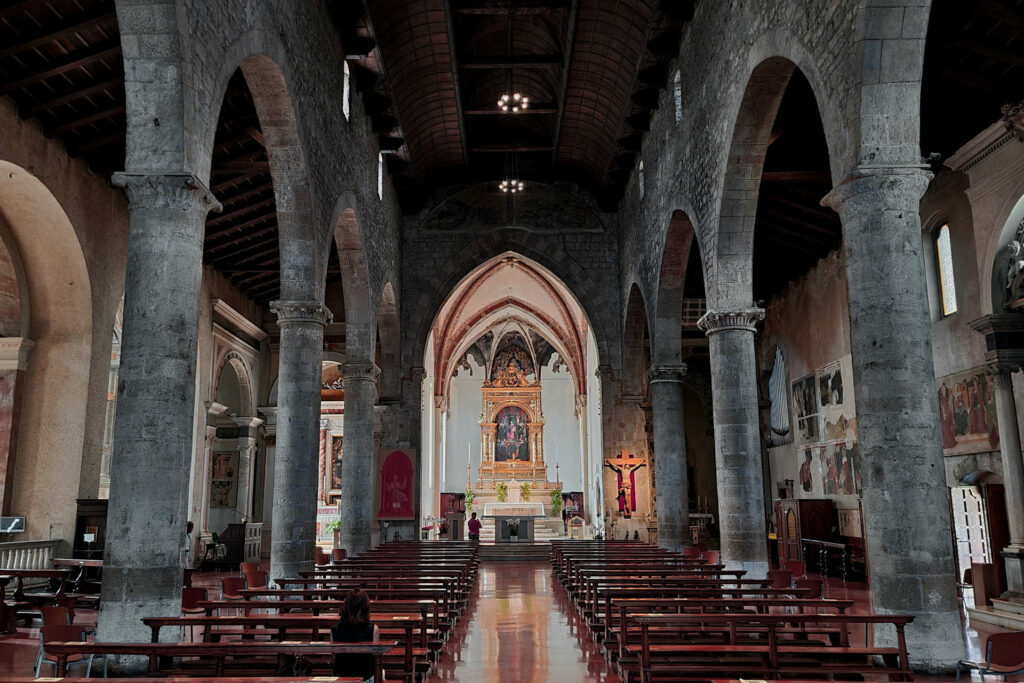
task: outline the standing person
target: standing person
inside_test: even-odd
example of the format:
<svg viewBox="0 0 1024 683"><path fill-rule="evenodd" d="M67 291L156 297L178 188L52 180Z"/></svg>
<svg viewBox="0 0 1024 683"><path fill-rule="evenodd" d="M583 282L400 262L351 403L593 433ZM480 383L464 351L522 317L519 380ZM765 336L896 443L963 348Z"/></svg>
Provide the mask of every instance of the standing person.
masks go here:
<svg viewBox="0 0 1024 683"><path fill-rule="evenodd" d="M186 527L185 542L185 546L183 558L183 569L192 569L190 559L190 552L192 545L192 533L194 529L193 521L189 520Z"/></svg>
<svg viewBox="0 0 1024 683"><path fill-rule="evenodd" d="M339 623L331 629L333 642L349 642L353 643L379 640L379 629L370 623L369 599L366 593L359 588L355 588L346 595L341 611ZM375 675L375 657L371 654L337 654L334 659L333 674L340 676L359 676L364 683L373 683Z"/></svg>
<svg viewBox="0 0 1024 683"><path fill-rule="evenodd" d="M472 512L471 518L468 522L469 538L471 540L478 541L482 524L477 518L476 512Z"/></svg>

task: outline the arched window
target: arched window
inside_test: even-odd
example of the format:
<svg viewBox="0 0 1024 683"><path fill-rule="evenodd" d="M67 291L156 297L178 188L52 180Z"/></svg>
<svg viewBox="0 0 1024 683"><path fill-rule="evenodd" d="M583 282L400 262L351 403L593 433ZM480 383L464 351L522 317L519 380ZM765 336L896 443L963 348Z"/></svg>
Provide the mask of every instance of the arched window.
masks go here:
<svg viewBox="0 0 1024 683"><path fill-rule="evenodd" d="M955 288L954 273L951 249L949 225L944 223L935 233L935 241L943 316L948 316L957 312L957 301Z"/></svg>
<svg viewBox="0 0 1024 683"><path fill-rule="evenodd" d="M644 195L644 164L642 160L638 164L637 179L639 196L642 198Z"/></svg>
<svg viewBox="0 0 1024 683"><path fill-rule="evenodd" d="M343 113L347 122L350 118L350 111L351 107L350 98L351 94L350 77L350 69L347 61L343 61Z"/></svg>
<svg viewBox="0 0 1024 683"><path fill-rule="evenodd" d="M379 151L378 158L377 190L378 197L381 201L383 198L384 162L383 153Z"/></svg>
<svg viewBox="0 0 1024 683"><path fill-rule="evenodd" d="M674 77L673 86L673 91L675 118L675 123L680 123L682 118L682 101L681 78L681 72L677 70Z"/></svg>

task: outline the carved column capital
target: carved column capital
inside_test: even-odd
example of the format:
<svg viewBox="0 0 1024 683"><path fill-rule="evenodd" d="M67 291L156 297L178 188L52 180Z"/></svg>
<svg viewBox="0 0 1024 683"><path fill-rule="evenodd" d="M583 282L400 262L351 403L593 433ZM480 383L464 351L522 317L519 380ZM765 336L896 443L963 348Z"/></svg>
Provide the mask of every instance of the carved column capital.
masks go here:
<svg viewBox="0 0 1024 683"><path fill-rule="evenodd" d="M613 368L609 365L599 365L595 372L595 376L602 381L610 381L614 380L614 373Z"/></svg>
<svg viewBox="0 0 1024 683"><path fill-rule="evenodd" d="M347 388L351 382L374 382L380 374L380 370L375 364L366 362L346 362L341 365L343 380L343 386Z"/></svg>
<svg viewBox="0 0 1024 683"><path fill-rule="evenodd" d="M750 307L733 310L709 310L698 320L697 325L709 337L713 334L729 330L739 330L748 331L752 333L756 332L756 323L764 319L765 312L763 308Z"/></svg>
<svg viewBox="0 0 1024 683"><path fill-rule="evenodd" d="M677 383L682 383L687 371L687 365L683 363L681 364L656 364L651 366L648 371L648 376L651 384L666 382Z"/></svg>
<svg viewBox="0 0 1024 683"><path fill-rule="evenodd" d="M416 366L411 368L410 373L410 377L411 381L415 384L421 384L427 376L426 368L420 366Z"/></svg>
<svg viewBox="0 0 1024 683"><path fill-rule="evenodd" d="M859 167L838 185L821 200L821 205L831 207L842 217L844 213L849 211L858 212L870 211L880 206L896 209L906 206L918 212L920 200L934 175L924 166L871 166L865 165Z"/></svg>
<svg viewBox="0 0 1024 683"><path fill-rule="evenodd" d="M293 323L313 323L321 325L325 325L333 320L333 316L330 310L321 302L314 300L299 301L293 300L275 300L270 303L270 310L278 315L278 325L282 326Z"/></svg>
<svg viewBox="0 0 1024 683"><path fill-rule="evenodd" d="M995 386L1002 387L1012 388L1012 373L1019 369L1020 367L1004 363L992 363L988 365L988 372L992 375Z"/></svg>
<svg viewBox="0 0 1024 683"><path fill-rule="evenodd" d="M211 211L218 213L224 208L209 189L193 174L158 174L119 172L114 174L111 179L112 184L123 189L129 201L130 208L165 208L186 211L201 211L204 215Z"/></svg>

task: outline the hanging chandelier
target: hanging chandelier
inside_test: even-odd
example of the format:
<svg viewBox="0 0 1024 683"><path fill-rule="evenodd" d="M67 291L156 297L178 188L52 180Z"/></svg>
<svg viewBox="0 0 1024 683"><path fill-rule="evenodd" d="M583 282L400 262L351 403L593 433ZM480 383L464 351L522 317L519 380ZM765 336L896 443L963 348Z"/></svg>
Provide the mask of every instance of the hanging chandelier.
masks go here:
<svg viewBox="0 0 1024 683"><path fill-rule="evenodd" d="M502 112L511 113L516 113L529 108L529 98L523 95L519 92L514 92L511 94L504 94L498 99L497 104L499 108Z"/></svg>
<svg viewBox="0 0 1024 683"><path fill-rule="evenodd" d="M515 194L515 193L523 191L524 187L524 182L516 178L505 178L499 184L499 188L502 192Z"/></svg>

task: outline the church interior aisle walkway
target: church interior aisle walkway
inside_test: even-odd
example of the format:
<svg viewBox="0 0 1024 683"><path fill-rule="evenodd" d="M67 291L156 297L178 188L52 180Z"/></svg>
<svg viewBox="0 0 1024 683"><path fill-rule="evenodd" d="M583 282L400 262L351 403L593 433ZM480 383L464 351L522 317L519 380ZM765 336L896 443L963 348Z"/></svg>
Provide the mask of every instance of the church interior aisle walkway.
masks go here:
<svg viewBox="0 0 1024 683"><path fill-rule="evenodd" d="M592 681L600 683L616 683L620 680L590 637L576 612L567 601L547 561L531 562L486 562L481 564L474 593L470 600L467 617L460 620L455 633L445 647L428 683L451 681L487 683L545 683L549 681Z"/></svg>

